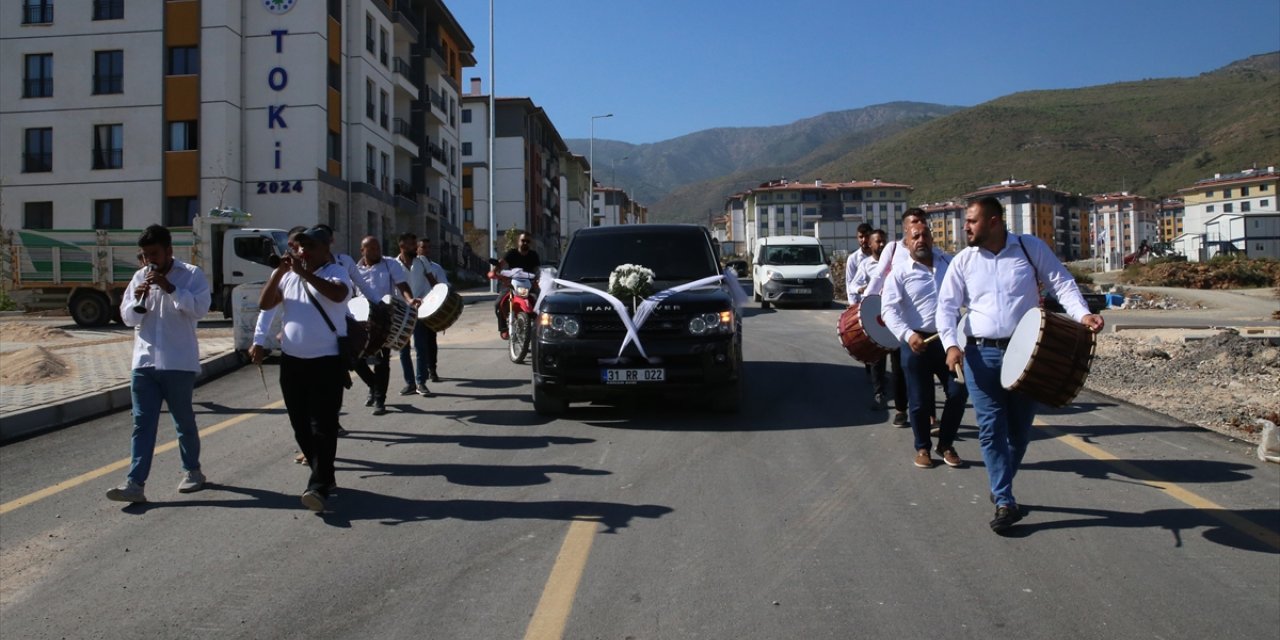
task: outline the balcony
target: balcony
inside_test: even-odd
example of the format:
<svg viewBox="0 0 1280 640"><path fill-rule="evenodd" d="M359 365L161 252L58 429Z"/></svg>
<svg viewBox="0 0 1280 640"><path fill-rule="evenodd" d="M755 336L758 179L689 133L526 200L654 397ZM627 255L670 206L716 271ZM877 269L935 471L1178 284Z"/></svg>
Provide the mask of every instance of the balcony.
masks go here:
<svg viewBox="0 0 1280 640"><path fill-rule="evenodd" d="M393 76L397 89L401 90L407 94L412 100L418 100L420 93L420 88L413 78L411 65L405 60L396 56L393 60Z"/></svg>
<svg viewBox="0 0 1280 640"><path fill-rule="evenodd" d="M397 147L403 150L413 157L418 159L420 152L418 145L414 141L411 124L407 121L398 117L393 119L392 124L392 129L394 141Z"/></svg>
<svg viewBox="0 0 1280 640"><path fill-rule="evenodd" d="M414 26L419 23L416 15L406 7L397 6L391 16L393 22L395 26L395 36L398 41L405 41L416 44L420 38L419 30Z"/></svg>
<svg viewBox="0 0 1280 640"><path fill-rule="evenodd" d="M449 165L447 155L441 147L433 143L428 139L426 145L426 149L427 153L430 157L430 169L442 176L449 176Z"/></svg>
<svg viewBox="0 0 1280 640"><path fill-rule="evenodd" d="M431 116L441 124L447 125L449 123L448 106L446 99L442 92L436 91L434 88L427 86L427 100L430 105L429 111Z"/></svg>

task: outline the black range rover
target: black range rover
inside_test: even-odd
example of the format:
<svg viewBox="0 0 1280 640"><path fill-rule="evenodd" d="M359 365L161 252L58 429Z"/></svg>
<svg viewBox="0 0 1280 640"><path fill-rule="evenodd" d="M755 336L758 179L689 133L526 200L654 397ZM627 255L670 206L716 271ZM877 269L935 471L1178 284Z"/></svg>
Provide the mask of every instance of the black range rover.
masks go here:
<svg viewBox="0 0 1280 640"><path fill-rule="evenodd" d="M560 288L542 298L533 347L533 400L536 412L550 416L564 411L569 402L647 395L692 394L717 411L735 412L741 401L742 383L741 319L727 284L719 283L678 293L664 299L638 332L647 359L632 342L618 355L627 331L615 308L601 296ZM559 267L557 277L607 292L610 273L620 264L638 264L655 271L654 293L720 273L709 232L700 226L643 224L588 228L575 232ZM627 314L632 316L632 301L626 300Z"/></svg>

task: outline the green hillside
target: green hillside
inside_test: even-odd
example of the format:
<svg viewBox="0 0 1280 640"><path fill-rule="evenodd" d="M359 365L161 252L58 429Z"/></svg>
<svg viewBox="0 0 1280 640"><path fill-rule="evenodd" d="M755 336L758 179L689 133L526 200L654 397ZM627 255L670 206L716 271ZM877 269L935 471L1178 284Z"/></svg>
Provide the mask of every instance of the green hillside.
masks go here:
<svg viewBox="0 0 1280 640"><path fill-rule="evenodd" d="M1169 195L1203 177L1249 167L1280 164L1280 52L1252 57L1195 78L1156 79L1075 89L1017 93L897 131L869 144L857 139L841 139L845 153L833 157L830 145L783 166L750 170L684 187L650 208L652 220L706 220L706 209L721 210L724 197L750 183L776 178L843 180L875 177L914 185L913 202L941 201L1014 176L1071 192L1092 193L1125 189L1149 196Z"/></svg>

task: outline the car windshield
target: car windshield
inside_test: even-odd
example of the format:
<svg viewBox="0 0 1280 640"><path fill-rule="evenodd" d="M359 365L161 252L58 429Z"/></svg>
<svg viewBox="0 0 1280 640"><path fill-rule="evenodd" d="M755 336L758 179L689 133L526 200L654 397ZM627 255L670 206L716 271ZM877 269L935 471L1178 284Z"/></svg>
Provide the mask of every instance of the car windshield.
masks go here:
<svg viewBox="0 0 1280 640"><path fill-rule="evenodd" d="M764 264L771 265L813 265L824 264L821 247L816 245L788 245L784 246L770 246L765 249Z"/></svg>
<svg viewBox="0 0 1280 640"><path fill-rule="evenodd" d="M607 282L614 268L622 264L637 264L653 270L657 280L689 281L719 274L718 264L711 254L710 246L704 234L696 232L646 231L638 229L631 232L580 236L574 240L566 254L560 268L560 277L581 282Z"/></svg>

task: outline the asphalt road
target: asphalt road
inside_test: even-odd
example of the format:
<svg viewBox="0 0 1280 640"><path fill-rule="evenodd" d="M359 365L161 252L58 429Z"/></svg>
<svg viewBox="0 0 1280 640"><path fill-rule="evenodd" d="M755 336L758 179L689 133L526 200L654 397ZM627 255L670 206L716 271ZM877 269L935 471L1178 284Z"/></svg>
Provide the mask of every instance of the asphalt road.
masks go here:
<svg viewBox="0 0 1280 640"><path fill-rule="evenodd" d="M208 489L194 494L176 494L180 463L175 448L157 453L146 505L123 507L102 495L123 477L131 420L124 412L0 448L0 633L6 638L905 638L941 637L1128 638L1271 638L1280 624L1280 466L1259 463L1247 445L1090 394L1065 413L1045 414L1015 487L1030 513L1006 538L990 533L991 504L970 415L956 448L973 465L917 470L908 431L890 426L888 413L870 411L864 373L840 348L834 332L839 310L752 310L745 321L748 392L743 414L726 418L677 401L624 407L574 406L564 420L548 421L530 409L528 367L511 364L487 314L468 311L442 340L441 375L434 398L392 398L388 416L371 417L350 392L343 423L353 434L339 442L339 491L332 514L313 515L298 503L307 472L291 461L295 450L279 401L275 366L267 366L268 392L252 366L218 379L196 390ZM162 421L162 444L174 440Z"/></svg>

